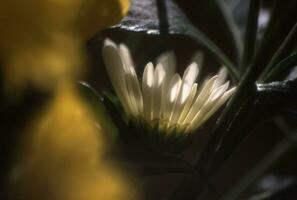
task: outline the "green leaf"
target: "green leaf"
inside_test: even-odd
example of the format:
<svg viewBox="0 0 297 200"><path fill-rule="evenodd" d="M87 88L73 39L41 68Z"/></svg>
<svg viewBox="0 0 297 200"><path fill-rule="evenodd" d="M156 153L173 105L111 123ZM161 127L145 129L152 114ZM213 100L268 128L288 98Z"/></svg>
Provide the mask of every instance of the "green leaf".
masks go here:
<svg viewBox="0 0 297 200"><path fill-rule="evenodd" d="M264 158L257 163L245 176L241 178L237 184L221 199L224 200L236 200L241 198L245 191L263 175L263 173L267 171L275 162L279 160L279 158L285 154L290 148L291 147L291 143L285 139L281 141L271 150L271 151L267 153Z"/></svg>
<svg viewBox="0 0 297 200"><path fill-rule="evenodd" d="M124 111L118 98L112 93L108 91L103 91L102 94L103 99L103 103L111 117L114 122L120 131L119 134L121 135L122 132L126 133L125 132L129 129L128 125L129 121L128 117Z"/></svg>
<svg viewBox="0 0 297 200"><path fill-rule="evenodd" d="M293 67L297 66L297 53L294 54L286 58L279 63L275 66L273 68L269 73L260 80L261 83L273 81L279 79L282 75L283 77L284 73L289 71Z"/></svg>
<svg viewBox="0 0 297 200"><path fill-rule="evenodd" d="M238 25L235 21L235 19L231 9L230 2L219 0L201 0L191 1L191 3L184 3L184 0L174 0L178 5L187 16L191 22L193 26L198 27L200 31L207 35L217 46L221 48L224 52L234 63L238 64L241 54L243 47L241 33L239 29ZM244 3L240 5L241 11L247 9ZM199 12L196 11L199 10Z"/></svg>
<svg viewBox="0 0 297 200"><path fill-rule="evenodd" d="M237 87L237 91L233 96L217 123L214 129L211 133L211 138L202 155L197 165L203 166L210 174L215 172L232 153L248 133L246 130L241 131L243 124L243 120L248 122L252 120L247 117L258 117L256 116L248 116L253 115L259 111L255 110L256 106L256 98L255 83L279 47L283 42L296 22L297 18L297 14L296 10L297 2L296 0L289 0L284 3L282 0L277 0L275 6L272 16L265 34L255 58L249 66L247 71L241 80ZM245 129L251 128L252 124Z"/></svg>
<svg viewBox="0 0 297 200"><path fill-rule="evenodd" d="M89 107L93 112L97 120L96 123L103 129L104 133L108 134L108 137L109 135L111 139L116 139L118 136L118 130L116 126L112 120L109 113L108 112L103 103L103 99L101 95L96 92L93 88L86 83L84 82L78 82L78 87L81 94L85 101Z"/></svg>
<svg viewBox="0 0 297 200"><path fill-rule="evenodd" d="M177 156L169 154L165 154L158 152L153 151L150 149L146 149L141 146L129 145L131 146L125 146L125 149L122 150L120 155L116 155L116 160L121 163L121 165L137 171L140 171L143 175L148 176L164 174L175 173L195 173L194 167L191 164Z"/></svg>
<svg viewBox="0 0 297 200"><path fill-rule="evenodd" d="M262 41L261 42L261 53L260 57L266 57L270 61L269 66L273 66L281 60L288 56L288 54L280 55L284 57L279 57L271 63L272 57L274 55L290 32L296 23L297 19L297 14L296 10L297 4L297 0L285 0L287 1L279 0L275 0L269 23L266 30Z"/></svg>
<svg viewBox="0 0 297 200"><path fill-rule="evenodd" d="M297 21L278 49L274 54L270 61L262 73L260 77L260 81L264 76L272 70L273 70L274 65L279 62L285 57L287 57L293 51L297 44Z"/></svg>
<svg viewBox="0 0 297 200"><path fill-rule="evenodd" d="M259 101L262 102L263 107L265 108L265 112L270 113L269 115L272 116L271 113L272 111L272 114L277 114L281 111L285 111L290 113L296 115L297 107L296 100L297 102L297 79L293 80L281 81L266 83L260 83L256 84L257 92L257 96L259 97Z"/></svg>
<svg viewBox="0 0 297 200"><path fill-rule="evenodd" d="M171 0L166 0L162 1L158 0L133 0L130 10L127 16L117 25L112 28L113 29L125 30L132 32L138 32L145 33L150 35L171 36L178 36L176 37L184 36L189 38L199 44L213 55L223 64L227 67L231 75L235 80L239 80L239 74L233 63L222 51L217 45L213 42L202 32L191 23L186 16L175 3Z"/></svg>
<svg viewBox="0 0 297 200"><path fill-rule="evenodd" d="M241 66L240 66L243 71L247 68L253 58L255 54L256 40L257 34L258 16L259 18L260 1L258 0L251 0L250 5L248 16L247 26L245 35L244 46L244 50L242 59L241 64Z"/></svg>
<svg viewBox="0 0 297 200"><path fill-rule="evenodd" d="M218 0L213 1L205 0L207 3L212 2L215 4L216 10L219 14L220 13L218 18L216 19L224 22L225 22L226 29L228 29L229 37L232 37L235 47L234 51L235 50L239 61L242 53L244 44L243 43L239 27L235 20L234 16L232 14L232 10L230 9L230 5L224 1ZM245 8L245 6L244 2L241 6L242 10L247 9L249 8Z"/></svg>

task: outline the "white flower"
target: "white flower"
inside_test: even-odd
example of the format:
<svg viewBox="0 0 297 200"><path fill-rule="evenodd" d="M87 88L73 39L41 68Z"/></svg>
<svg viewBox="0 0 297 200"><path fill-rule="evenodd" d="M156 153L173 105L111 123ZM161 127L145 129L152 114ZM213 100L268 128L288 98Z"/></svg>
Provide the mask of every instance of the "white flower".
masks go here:
<svg viewBox="0 0 297 200"><path fill-rule="evenodd" d="M112 85L116 92L125 111L131 118L138 119L151 127L157 126L159 130L168 133L174 131L180 133L187 133L191 132L199 127L208 119L225 103L235 90L235 87L228 90L229 85L229 81L225 82L227 72L223 67L218 74L206 80L198 88L198 83L195 82L199 73L199 68L202 62L202 53L195 54L193 61L185 71L182 77L177 73L175 73L175 59L174 54L170 52L161 55L154 68L153 62L149 62L146 66L143 73L142 80L138 79L132 59L128 48L123 44L117 45L107 38L104 43L103 52L103 56L108 74L111 80Z"/></svg>

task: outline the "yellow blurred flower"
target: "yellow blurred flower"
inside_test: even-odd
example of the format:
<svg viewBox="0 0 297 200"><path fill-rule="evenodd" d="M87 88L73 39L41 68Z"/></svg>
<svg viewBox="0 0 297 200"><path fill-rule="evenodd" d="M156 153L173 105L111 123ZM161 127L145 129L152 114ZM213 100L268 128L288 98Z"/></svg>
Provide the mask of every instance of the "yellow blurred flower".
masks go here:
<svg viewBox="0 0 297 200"><path fill-rule="evenodd" d="M68 32L70 29L84 1L82 0L8 0L1 1L0 14L0 22L1 26L0 39L0 44L1 54L13 51L15 48L28 47L33 44L47 42L46 40L50 39L51 35L54 33Z"/></svg>
<svg viewBox="0 0 297 200"><path fill-rule="evenodd" d="M17 89L22 90L27 84L31 84L42 89L51 87L58 83L61 77L75 77L81 74L77 66L83 66L82 58L84 53L82 50L84 41L97 32L118 22L128 10L129 0L42 0L13 0L9 1L5 0L0 7L0 22L1 26L0 39L0 56L3 63L3 70L6 87L11 90Z"/></svg>
<svg viewBox="0 0 297 200"><path fill-rule="evenodd" d="M130 4L130 0L40 0L5 0L1 2L0 11L0 22L1 26L0 39L0 48L2 52L13 47L28 45L33 42L40 42L54 32L62 32L77 31L85 36L90 35L116 23L125 15L128 10Z"/></svg>
<svg viewBox="0 0 297 200"><path fill-rule="evenodd" d="M79 32L84 39L90 39L96 33L101 29L109 26L116 23L125 15L129 8L130 2L126 0L99 0L87 0L82 7L81 11L76 23L78 23L73 26L77 27Z"/></svg>
<svg viewBox="0 0 297 200"><path fill-rule="evenodd" d="M54 98L48 100L44 108L36 113L36 117L30 122L21 134L20 144L10 176L10 189L11 199L48 200L83 200L102 199L106 200L133 199L129 184L114 167L101 158L105 151L104 142L101 137L102 131L94 127L94 119L84 104L74 87L75 81L82 71L80 67L84 65L84 54L82 50L83 42L89 36L100 30L117 22L127 10L130 1L122 0L42 0L5 0L0 7L0 54L4 81L7 91L14 94L15 98L29 86L52 93Z"/></svg>
<svg viewBox="0 0 297 200"><path fill-rule="evenodd" d="M129 182L125 181L116 169L105 161L102 156L105 152L105 147L102 138L101 130L95 127L94 121L86 105L79 100L79 97L74 88L68 84L63 84L55 93L53 99L49 101L46 109L37 115L25 133L19 153L19 161L12 170L11 179L11 189L14 196L22 196L22 199L35 200L45 199L54 200L93 200L102 199L107 200L130 199L134 199L133 195L129 187Z"/></svg>
<svg viewBox="0 0 297 200"><path fill-rule="evenodd" d="M13 52L6 55L4 62L5 66L3 70L5 75L5 81L8 91L16 93L22 91L29 86L32 86L38 89L53 89L53 87L61 81L67 80L72 80L78 77L83 71L81 67L83 56L80 47L80 40L71 35L61 34L53 34L50 40L45 41L42 43L35 43L28 46L22 46L19 48L15 48Z"/></svg>

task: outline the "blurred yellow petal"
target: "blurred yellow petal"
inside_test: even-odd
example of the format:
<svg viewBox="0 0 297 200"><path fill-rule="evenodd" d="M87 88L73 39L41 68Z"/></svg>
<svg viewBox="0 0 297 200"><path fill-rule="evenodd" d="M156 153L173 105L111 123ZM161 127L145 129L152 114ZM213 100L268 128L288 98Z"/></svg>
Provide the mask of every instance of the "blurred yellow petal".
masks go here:
<svg viewBox="0 0 297 200"><path fill-rule="evenodd" d="M1 1L0 12L0 22L1 26L0 39L0 52L7 51L11 51L12 48L23 46L33 43L42 43L53 33L69 31L78 14L80 9L84 2L84 0L10 0Z"/></svg>
<svg viewBox="0 0 297 200"><path fill-rule="evenodd" d="M4 74L6 86L9 90L16 93L28 86L26 85L32 85L40 89L51 88L57 84L61 78L75 77L82 72L78 68L84 65L83 62L82 41L86 40L99 31L118 22L129 9L129 0L46 0L42 1L36 0L12 0L1 3L0 10L0 22L1 26L0 39L0 54L4 67ZM15 89L21 89L16 92Z"/></svg>
<svg viewBox="0 0 297 200"><path fill-rule="evenodd" d="M0 53L4 76L4 82L7 89L11 92L17 94L29 85L39 89L48 89L58 84L61 79L75 78L81 72L79 69L82 65L82 59L84 55L81 51L81 39L77 37L73 30L73 24L84 1L82 0L11 0L2 2L0 8L0 22L1 26L0 39Z"/></svg>
<svg viewBox="0 0 297 200"><path fill-rule="evenodd" d="M120 21L120 20L127 12L129 8L130 4L130 0L87 0L81 10L80 14L78 18L76 26L78 26L78 30L81 35L84 39L89 39L95 34L101 30L115 24Z"/></svg>
<svg viewBox="0 0 297 200"><path fill-rule="evenodd" d="M134 198L129 188L129 182L125 181L113 166L109 164L102 158L105 151L104 141L102 139L101 130L96 128L92 116L71 85L63 84L56 92L55 96L49 103L44 111L29 124L29 128L21 142L19 153L20 160L12 171L11 182L11 192L13 196L22 196L22 199L35 200L45 199L54 200L99 200L97 199L112 200L125 199L129 200Z"/></svg>
<svg viewBox="0 0 297 200"><path fill-rule="evenodd" d="M65 79L72 79L77 78L82 71L81 66L83 58L80 46L80 41L71 35L63 34L53 34L49 40L44 41L41 43L35 43L17 48L11 53L7 53L4 62L3 72L4 74L5 85L8 90L16 93L21 91L28 86L32 86L38 89L51 89Z"/></svg>
<svg viewBox="0 0 297 200"><path fill-rule="evenodd" d="M130 5L130 0L119 0L119 2L121 6L122 10L121 8L122 14L123 16L126 15L127 11L128 12Z"/></svg>
<svg viewBox="0 0 297 200"><path fill-rule="evenodd" d="M52 33L59 32L67 32L75 27L74 31L78 31L85 39L97 32L120 21L120 20L127 12L130 4L130 0L42 0L10 0L1 2L0 11L0 22L1 26L0 39L0 53L12 47L20 46L24 46L23 42L27 43L29 42L42 40Z"/></svg>
<svg viewBox="0 0 297 200"><path fill-rule="evenodd" d="M101 136L102 131L95 127L93 118L88 109L80 98L74 86L78 76L83 72L80 68L84 65L84 55L82 51L82 41L96 32L119 21L128 7L128 3L112 0L105 1L85 0L9 0L1 3L0 10L0 46L1 68L6 86L10 92L17 94L28 86L43 90L50 90L53 97L48 100L45 109L36 113L36 117L30 122L29 127L22 135L14 166L11 171L10 182L11 199L38 200L94 200L102 199L106 200L133 199L130 184L121 175L114 166L107 163L103 158L105 146Z"/></svg>

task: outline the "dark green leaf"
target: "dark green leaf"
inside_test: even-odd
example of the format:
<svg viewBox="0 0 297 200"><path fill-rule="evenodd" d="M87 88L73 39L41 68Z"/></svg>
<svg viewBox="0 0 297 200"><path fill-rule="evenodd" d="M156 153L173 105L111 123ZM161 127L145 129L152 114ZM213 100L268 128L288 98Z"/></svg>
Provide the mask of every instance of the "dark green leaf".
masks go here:
<svg viewBox="0 0 297 200"><path fill-rule="evenodd" d="M242 131L242 120L252 121L246 117L250 114L254 117L258 117L251 114L258 111L255 110L256 98L255 83L264 69L268 64L273 56L288 34L296 22L297 18L296 5L297 7L297 0L289 0L284 3L283 1L277 0L271 19L272 20L269 24L266 33L253 62L249 66L247 72L241 80L237 87L237 91L232 98L215 127L211 137L209 143L205 149L197 166L199 165L211 172L215 173L219 167L231 154L247 134L246 130ZM250 128L255 123L251 123L249 127L245 128ZM211 165L214 167L209 167Z"/></svg>
<svg viewBox="0 0 297 200"><path fill-rule="evenodd" d="M238 27L238 24L235 22L234 15L232 15L232 6L230 6L230 3L226 3L226 1L220 0L197 0L190 3L185 3L184 0L174 0L186 14L188 18L194 26L199 28L199 30L208 36L217 46L221 48L228 57L234 62L238 65L243 47L242 40L242 36ZM245 3L240 5L241 10L248 9ZM199 12L196 11L199 10Z"/></svg>
<svg viewBox="0 0 297 200"><path fill-rule="evenodd" d="M141 171L142 174L148 176L158 175L176 173L193 173L194 171L189 165L185 164L180 161L175 162L171 162L161 161L162 162L157 161L131 162L120 162L121 165L137 171Z"/></svg>
<svg viewBox="0 0 297 200"><path fill-rule="evenodd" d="M119 100L114 94L107 91L103 91L102 94L103 100L103 104L104 104L106 109L110 115L112 119L120 131L119 134L120 134L123 132L128 131L128 118L123 110L123 109Z"/></svg>
<svg viewBox="0 0 297 200"><path fill-rule="evenodd" d="M239 75L234 65L220 49L203 33L191 24L187 18L184 14L175 3L171 0L133 0L130 10L127 16L117 25L112 28L136 32L142 32L147 34L156 35L160 35L167 36L165 35L185 36L190 38L201 45L206 49L210 51L219 61L227 67L230 73L234 78L238 80Z"/></svg>
<svg viewBox="0 0 297 200"><path fill-rule="evenodd" d="M269 73L278 62L285 58L292 53L297 44L297 21L295 24L288 34L285 39L277 50L274 54L267 66L265 68L260 78L261 81L262 77Z"/></svg>
<svg viewBox="0 0 297 200"><path fill-rule="evenodd" d="M289 186L282 189L281 190L274 193L270 195L266 198L264 199L267 200L278 200L280 199L291 200L295 199L297 195L297 191L296 189L297 185L296 180L294 183L289 185Z"/></svg>
<svg viewBox="0 0 297 200"><path fill-rule="evenodd" d="M286 71L288 75L288 71L294 67L297 66L297 54L294 54L286 58L279 63L275 66L273 68L266 76L264 76L262 80L259 81L262 82L267 82L275 80L280 80L278 79L286 73ZM292 79L292 76L291 77Z"/></svg>
<svg viewBox="0 0 297 200"><path fill-rule="evenodd" d="M103 132L107 134L112 138L110 139L115 139L118 135L118 130L115 125L110 116L103 103L103 98L90 86L87 83L83 82L79 82L78 85L79 90L82 95L83 96L85 101L89 107L94 113L97 120L98 125L105 131Z"/></svg>
<svg viewBox="0 0 297 200"><path fill-rule="evenodd" d="M272 57L275 53L278 48L279 48L290 31L296 23L297 19L297 14L296 10L297 4L297 0L285 0L287 1L280 0L276 0L274 4L272 12L269 23L264 35L263 40L261 43L262 51L261 50L262 57L267 57L270 61ZM274 65L280 61L281 60L288 56L289 55L285 55L285 57L283 57L277 58L280 60L274 60L277 62Z"/></svg>
<svg viewBox="0 0 297 200"><path fill-rule="evenodd" d="M227 32L229 33L229 37L233 37L234 43L235 44L238 58L239 61L243 50L243 44L242 37L240 32L239 27L235 20L234 15L232 15L232 11L229 6L230 5L221 0L217 0L212 2L215 4L216 10L222 17L218 17L218 20L222 21L223 24L225 22L227 29L229 29ZM248 6L245 6L244 2L241 6L242 10L246 9L247 10L248 10ZM211 2L212 1L206 0L207 3Z"/></svg>
<svg viewBox="0 0 297 200"><path fill-rule="evenodd" d="M130 145L126 145L120 150L116 156L116 160L120 162L123 165L127 167L140 172L144 175L155 175L171 173L194 173L195 171L192 165L188 162L180 157L173 154L163 153L153 150L155 149L145 148L143 144L137 143L131 143Z"/></svg>
<svg viewBox="0 0 297 200"><path fill-rule="evenodd" d="M257 84L257 90L258 96L263 105L263 107L265 106L267 111L272 111L276 113L281 110L287 110L294 113L297 109L296 107L297 105L296 103L297 99L297 81L295 80L291 80L287 81L283 81L260 84ZM270 108L274 108L273 110Z"/></svg>
<svg viewBox="0 0 297 200"><path fill-rule="evenodd" d="M251 0L250 3L250 5L248 17L246 32L245 31L244 50L241 65L241 69L244 71L251 62L255 54L256 40L257 34L258 16L259 18L260 1L258 0Z"/></svg>
<svg viewBox="0 0 297 200"><path fill-rule="evenodd" d="M232 188L232 190L224 196L223 200L235 200L240 199L241 196L244 191L249 188L249 186L255 182L266 170L280 158L283 154L287 152L291 145L291 143L286 140L283 140L276 145L259 163L257 163L255 167L247 173L247 175L241 178L238 184Z"/></svg>
<svg viewBox="0 0 297 200"><path fill-rule="evenodd" d="M228 6L230 9L236 23L241 33L244 33L246 28L246 24L248 13L249 6L250 2L249 0L224 0L228 5Z"/></svg>

